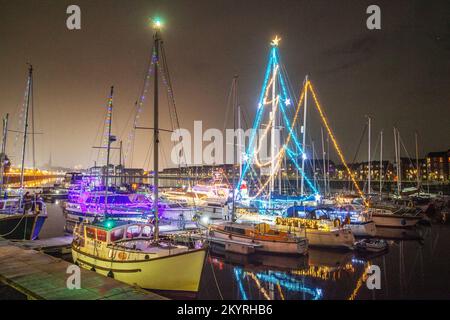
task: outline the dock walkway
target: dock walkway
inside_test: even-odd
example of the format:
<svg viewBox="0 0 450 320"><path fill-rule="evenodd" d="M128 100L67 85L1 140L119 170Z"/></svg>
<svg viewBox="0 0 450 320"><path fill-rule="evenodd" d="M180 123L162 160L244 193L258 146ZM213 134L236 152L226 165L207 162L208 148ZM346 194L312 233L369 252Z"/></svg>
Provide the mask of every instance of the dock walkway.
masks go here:
<svg viewBox="0 0 450 320"><path fill-rule="evenodd" d="M44 253L19 246L10 241L0 238L0 281L12 287L18 291L26 295L29 299L58 300L164 300L165 298L156 294L126 284L118 281L111 278L105 277L94 272L80 268L81 282L81 289L68 289L66 285L67 280L70 274L67 274L67 269L71 264L61 259L53 257Z"/></svg>

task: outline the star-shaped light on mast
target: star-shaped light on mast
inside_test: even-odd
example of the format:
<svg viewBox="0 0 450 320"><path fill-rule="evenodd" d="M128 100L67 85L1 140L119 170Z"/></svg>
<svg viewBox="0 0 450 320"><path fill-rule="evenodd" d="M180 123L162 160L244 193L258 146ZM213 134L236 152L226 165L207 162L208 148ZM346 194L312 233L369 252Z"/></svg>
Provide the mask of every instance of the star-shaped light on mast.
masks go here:
<svg viewBox="0 0 450 320"><path fill-rule="evenodd" d="M271 45L277 47L278 47L280 40L281 42L281 37L280 39L277 35L274 39L272 39Z"/></svg>

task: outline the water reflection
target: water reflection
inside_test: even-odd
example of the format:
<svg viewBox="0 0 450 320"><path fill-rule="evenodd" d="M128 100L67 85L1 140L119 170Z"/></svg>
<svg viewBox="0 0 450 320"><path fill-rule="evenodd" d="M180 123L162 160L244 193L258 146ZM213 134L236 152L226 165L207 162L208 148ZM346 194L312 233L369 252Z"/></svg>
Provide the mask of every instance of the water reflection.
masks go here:
<svg viewBox="0 0 450 320"><path fill-rule="evenodd" d="M307 300L332 299L395 299L410 298L419 299L441 297L450 298L444 283L450 279L445 268L450 266L449 256L436 256L435 252L447 248L447 244L450 239L450 228L436 225L434 235L430 227L422 227L415 230L391 230L386 233L390 247L387 252L380 254L363 254L355 252L346 252L311 248L307 257L291 257L260 254L246 256L221 252L211 253L207 260L198 299L231 299L254 300L294 299ZM367 272L372 264L380 267L382 288L378 290L369 290L366 285ZM444 267L439 274L427 274L426 269L435 270ZM440 240L436 238L436 233L440 235Z"/></svg>

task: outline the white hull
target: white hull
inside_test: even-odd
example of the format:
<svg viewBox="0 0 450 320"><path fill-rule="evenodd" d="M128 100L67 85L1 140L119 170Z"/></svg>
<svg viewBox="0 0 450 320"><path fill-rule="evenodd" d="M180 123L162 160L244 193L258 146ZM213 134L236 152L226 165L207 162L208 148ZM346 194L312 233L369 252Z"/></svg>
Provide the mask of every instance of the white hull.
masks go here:
<svg viewBox="0 0 450 320"><path fill-rule="evenodd" d="M337 230L329 231L325 231L314 229L307 229L306 234L310 246L315 247L339 248L352 249L354 244L355 240L354 236L350 230L341 229Z"/></svg>
<svg viewBox="0 0 450 320"><path fill-rule="evenodd" d="M354 236L361 237L371 236L372 237L376 235L376 225L374 221L369 221L371 222L367 222L355 224L350 224L349 226Z"/></svg>
<svg viewBox="0 0 450 320"><path fill-rule="evenodd" d="M226 220L227 218L226 216L228 215L227 210L225 207L207 206L203 206L205 207L198 207L198 211L203 215L201 216L206 216L210 219L221 219Z"/></svg>
<svg viewBox="0 0 450 320"><path fill-rule="evenodd" d="M233 240L246 243L253 244L258 244L262 246L257 248L256 247L256 251L269 253L284 254L306 254L308 249L308 245L300 246L298 242L293 241L289 242L281 241L272 241L256 240L249 237L236 235L235 234L231 235L228 233L217 230L214 230L213 233L214 237L226 240Z"/></svg>
<svg viewBox="0 0 450 320"><path fill-rule="evenodd" d="M306 234L310 247L338 248L353 249L355 239L351 231L352 230L338 229L328 231L315 229L307 229ZM282 231L289 232L289 231L294 232L299 236L305 237L304 229L299 229L294 227L290 227L276 224L276 216L247 215L241 215L240 217L241 221L263 221L270 224L274 226L278 229Z"/></svg>
<svg viewBox="0 0 450 320"><path fill-rule="evenodd" d="M389 227L398 227L403 228L412 227L416 225L421 219L421 217L405 217L400 215L390 214L372 214L372 220L375 222L376 226Z"/></svg>

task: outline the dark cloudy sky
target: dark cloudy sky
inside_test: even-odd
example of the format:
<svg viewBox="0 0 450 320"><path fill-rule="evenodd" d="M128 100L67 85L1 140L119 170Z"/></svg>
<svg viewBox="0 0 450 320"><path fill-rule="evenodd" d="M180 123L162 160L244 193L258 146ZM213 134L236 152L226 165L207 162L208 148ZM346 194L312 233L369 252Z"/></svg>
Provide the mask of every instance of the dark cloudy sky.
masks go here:
<svg viewBox="0 0 450 320"><path fill-rule="evenodd" d="M307 72L315 85L337 137L348 159L353 158L367 113L373 117L374 146L379 130L385 130L385 153L388 158L393 156L392 127L397 126L410 153L414 155L414 130L419 132L420 153L450 149L450 1L378 1L226 0L103 0L51 0L0 0L0 114L11 113L10 129L18 129L18 116L23 100L26 77L26 61L32 62L35 68L35 101L37 130L44 133L36 137L38 165L47 163L51 153L53 165L72 167L76 165L89 166L98 158L91 146L100 144L98 132L104 118L106 98L110 85L115 84L114 134L126 136L130 126L128 120L141 89L152 44L152 31L147 24L148 18L155 15L163 16L167 24L163 35L182 128L191 128L194 120L204 120L204 127L223 128L226 110L226 99L233 75L238 73L241 104L249 114L254 115L270 42L276 33L282 37L280 51L292 84L297 92ZM138 132L132 166L143 167L150 144L151 133ZM82 30L70 32L66 27L66 7L71 4L80 5L82 13ZM366 29L366 7L371 4L379 4L382 12L382 30L372 31ZM10 134L8 152L16 163L20 141ZM146 105L140 125L151 125L150 105ZM311 116L312 138L319 142L318 130L319 125ZM168 136L162 136L165 147L163 162L169 158ZM366 149L363 145L359 158L364 159ZM169 118L163 115L163 128Z"/></svg>

